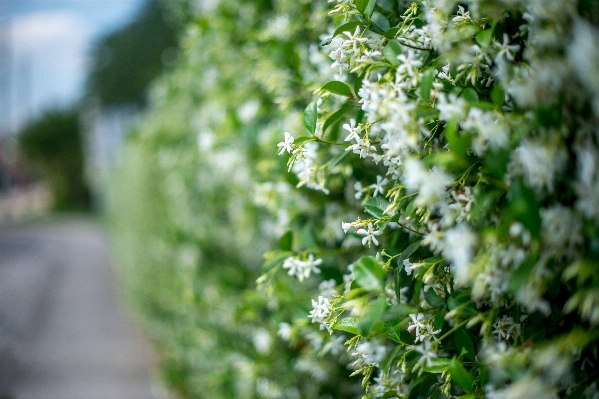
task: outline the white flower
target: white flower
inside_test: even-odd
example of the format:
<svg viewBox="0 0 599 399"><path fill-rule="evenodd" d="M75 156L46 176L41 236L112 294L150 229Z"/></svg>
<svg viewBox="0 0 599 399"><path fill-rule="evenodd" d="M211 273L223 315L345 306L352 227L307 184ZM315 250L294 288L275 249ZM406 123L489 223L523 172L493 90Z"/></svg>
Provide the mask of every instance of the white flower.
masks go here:
<svg viewBox="0 0 599 399"><path fill-rule="evenodd" d="M382 232L378 230L374 230L373 225L370 221L367 226L367 231L363 228L360 229L355 233L366 236L362 239L362 244L364 245L368 244L369 248L371 243L372 243L376 246L379 244L375 236L382 234Z"/></svg>
<svg viewBox="0 0 599 399"><path fill-rule="evenodd" d="M325 320L331 313L332 308L329 299L322 296L318 296L318 301L312 300L313 309L310 313L308 317L312 317L312 323L321 323L321 329L327 328L331 334L332 330Z"/></svg>
<svg viewBox="0 0 599 399"><path fill-rule="evenodd" d="M280 155L284 153L286 151L290 153L290 155L293 151L292 145L294 141L294 137L290 135L290 133L285 131L284 136L284 141L277 144L278 147L280 148L277 154Z"/></svg>
<svg viewBox="0 0 599 399"><path fill-rule="evenodd" d="M428 367L432 367L432 360L438 357L437 353L431 350L432 344L431 340L426 340L420 345L411 345L406 348L408 349L415 350L421 354L421 356L417 363L418 364L414 367L423 366L425 362Z"/></svg>
<svg viewBox="0 0 599 399"><path fill-rule="evenodd" d="M342 32L349 38L347 40L343 42L343 47L348 46L352 47L354 55L357 55L359 49L356 47L362 43L366 43L368 40L367 38L359 37L360 33L360 28L358 25L353 35L350 32L346 31Z"/></svg>
<svg viewBox="0 0 599 399"><path fill-rule="evenodd" d="M398 66L397 73L402 74L404 73L411 78L414 74L414 69L420 68L423 65L421 60L418 59L418 54L412 49L408 49L405 53L398 55L397 58L400 62L400 65Z"/></svg>
<svg viewBox="0 0 599 399"><path fill-rule="evenodd" d="M386 186L388 183L388 179L382 177L378 175L377 176L377 181L376 183L369 186L369 188L370 188L374 189L373 196L376 197L378 193L379 194L383 195Z"/></svg>
<svg viewBox="0 0 599 399"><path fill-rule="evenodd" d="M495 58L496 61L501 60L502 57L509 61L514 61L514 57L513 53L517 52L521 47L518 45L509 45L509 38L505 32L503 35L503 44L496 41L492 44L498 51Z"/></svg>
<svg viewBox="0 0 599 399"><path fill-rule="evenodd" d="M314 260L314 255L309 253L308 260L304 261L299 260L293 257L288 257L283 263L282 267L285 269L289 269L288 275L292 276L296 276L301 283L303 280L310 277L311 273L318 274L321 272L317 266L322 263L322 259Z"/></svg>
<svg viewBox="0 0 599 399"><path fill-rule="evenodd" d="M465 225L458 225L460 226L447 231L444 236L443 255L452 263L454 271L456 283L462 285L466 285L470 277L470 264L473 254L473 249L476 243L476 235L469 230Z"/></svg>
<svg viewBox="0 0 599 399"><path fill-rule="evenodd" d="M359 134L362 130L361 126L356 126L356 122L354 119L350 119L350 124L347 124L347 123L343 125L343 129L349 131L349 135L346 137L344 141L351 141L352 139L359 140L360 138Z"/></svg>
<svg viewBox="0 0 599 399"><path fill-rule="evenodd" d="M285 322L281 322L280 324L279 322L279 329L277 333L284 341L289 341L291 336L292 330L290 324Z"/></svg>

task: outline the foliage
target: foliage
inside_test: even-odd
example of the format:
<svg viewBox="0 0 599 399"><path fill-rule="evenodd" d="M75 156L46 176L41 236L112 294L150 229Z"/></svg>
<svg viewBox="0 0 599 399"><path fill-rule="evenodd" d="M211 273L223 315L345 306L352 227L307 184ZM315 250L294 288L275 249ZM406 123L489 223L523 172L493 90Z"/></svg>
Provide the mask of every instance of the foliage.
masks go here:
<svg viewBox="0 0 599 399"><path fill-rule="evenodd" d="M18 139L20 148L37 174L48 183L54 198L54 208L59 210L80 209L86 209L89 205L89 194L87 185L84 178L83 165L82 135L77 110L58 110L48 111L39 118L28 125L20 132Z"/></svg>
<svg viewBox="0 0 599 399"><path fill-rule="evenodd" d="M177 55L177 38L180 27L177 19L169 13L161 0L148 0L133 21L124 27L101 38L95 45L91 55L91 68L87 84L87 94L96 98L105 106L132 105L143 105L146 100L147 89L151 81L158 77L164 70L164 65L173 62Z"/></svg>
<svg viewBox="0 0 599 399"><path fill-rule="evenodd" d="M202 397L202 385L218 389L244 381L250 389L226 392L236 397L303 397L440 398L594 397L597 393L598 306L599 156L599 81L595 72L599 63L598 7L595 1L432 1L342 0L323 2L281 1L226 2L199 13L184 42L184 62L155 89L153 106L131 142L129 161L142 175L121 180L127 192L140 185L127 213L122 205L116 219L130 244L129 278L168 356L166 376L186 397ZM255 294L247 280L258 276L257 255L268 246ZM242 353L245 373L232 366ZM143 221L149 228L140 232L135 221ZM307 374L313 383L308 390L302 382Z"/></svg>

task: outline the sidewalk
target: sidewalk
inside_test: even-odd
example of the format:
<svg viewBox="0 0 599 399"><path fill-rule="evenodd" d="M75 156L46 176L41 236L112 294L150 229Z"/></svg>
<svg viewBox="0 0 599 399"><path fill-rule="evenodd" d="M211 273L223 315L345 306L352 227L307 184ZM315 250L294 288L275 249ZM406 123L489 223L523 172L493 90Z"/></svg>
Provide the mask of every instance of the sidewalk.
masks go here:
<svg viewBox="0 0 599 399"><path fill-rule="evenodd" d="M106 244L100 228L90 220L74 219L48 222L32 226L0 230L0 395L7 394L13 399L149 399L157 396L152 394L151 355L148 345L127 319L118 301L108 264Z"/></svg>

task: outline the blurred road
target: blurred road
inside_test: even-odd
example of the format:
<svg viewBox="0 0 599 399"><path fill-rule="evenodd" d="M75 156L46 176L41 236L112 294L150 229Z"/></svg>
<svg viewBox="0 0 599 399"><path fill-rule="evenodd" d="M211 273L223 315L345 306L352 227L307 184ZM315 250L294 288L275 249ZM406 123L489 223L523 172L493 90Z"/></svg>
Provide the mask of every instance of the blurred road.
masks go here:
<svg viewBox="0 0 599 399"><path fill-rule="evenodd" d="M152 399L151 354L144 340L130 323L119 303L108 264L106 243L100 227L89 219L60 219L17 228L0 228L0 398L23 399Z"/></svg>

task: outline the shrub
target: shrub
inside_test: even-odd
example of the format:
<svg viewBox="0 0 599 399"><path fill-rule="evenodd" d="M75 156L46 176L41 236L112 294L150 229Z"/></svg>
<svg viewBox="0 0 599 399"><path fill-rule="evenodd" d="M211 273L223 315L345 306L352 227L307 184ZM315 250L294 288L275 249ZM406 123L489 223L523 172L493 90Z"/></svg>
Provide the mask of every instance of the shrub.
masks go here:
<svg viewBox="0 0 599 399"><path fill-rule="evenodd" d="M184 324L188 335L201 338L184 342L198 351L172 362L186 369L175 374L180 381L201 381L195 370L226 368L227 361L203 362L209 350L196 341L210 341L210 350L243 355L253 373L241 372L233 380L246 382L256 397L364 396L368 398L448 398L593 397L597 392L595 368L599 330L597 262L598 202L598 154L599 84L595 72L599 57L599 10L596 2L486 1L431 1L337 0L329 10L315 2L226 3L198 18L185 43L185 62L155 90L155 106L131 144L144 154L135 161L155 160L141 186L157 188L135 203L161 204L144 216L157 215L156 226L142 241L164 257L131 269L157 319L166 336ZM258 282L260 295L251 292L249 280L257 275L257 254L269 246ZM144 282L140 275L163 273L168 284ZM242 352L237 345L251 340L253 352ZM213 317L220 322L211 330L201 323ZM301 376L309 375L314 384L307 390ZM226 339L226 331L250 331ZM179 354L182 340L170 351ZM147 259L150 250L137 245ZM225 387L222 377L214 386Z"/></svg>

